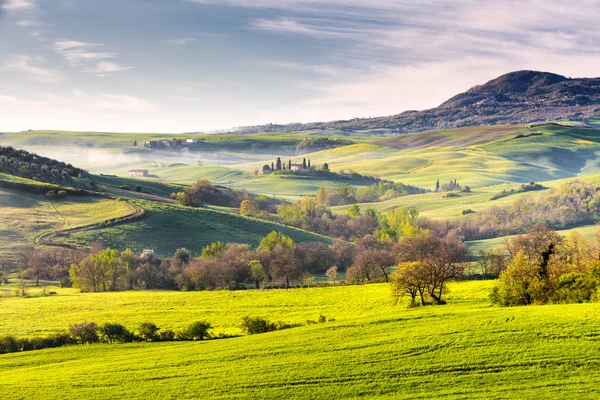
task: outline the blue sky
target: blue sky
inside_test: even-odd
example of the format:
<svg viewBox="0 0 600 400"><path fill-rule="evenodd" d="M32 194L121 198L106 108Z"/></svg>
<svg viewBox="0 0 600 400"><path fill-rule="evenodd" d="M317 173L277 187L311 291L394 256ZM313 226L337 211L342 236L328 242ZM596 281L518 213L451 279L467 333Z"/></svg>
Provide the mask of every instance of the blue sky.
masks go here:
<svg viewBox="0 0 600 400"><path fill-rule="evenodd" d="M50 129L155 132L180 132L216 129L255 124L320 121L395 114L410 109L430 109L455 94L507 72L519 69L545 70L575 77L600 75L600 1L531 0L527 1L426 0L417 1L389 0L31 0L0 0L0 131Z"/></svg>

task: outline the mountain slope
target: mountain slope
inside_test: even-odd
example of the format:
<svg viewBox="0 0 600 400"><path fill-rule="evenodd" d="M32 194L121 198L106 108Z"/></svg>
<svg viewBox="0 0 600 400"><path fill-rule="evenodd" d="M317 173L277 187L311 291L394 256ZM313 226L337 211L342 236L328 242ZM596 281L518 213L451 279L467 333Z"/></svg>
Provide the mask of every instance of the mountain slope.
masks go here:
<svg viewBox="0 0 600 400"><path fill-rule="evenodd" d="M436 108L420 111L407 111L394 116L302 124L278 125L270 125L241 128L241 132L272 131L300 131L316 129L353 130L385 129L398 133L407 133L469 126L515 124L522 124L547 121L568 120L580 121L600 115L600 78L583 78L573 79L552 73L533 71L516 71L501 76L480 86L476 86L463 93L456 95Z"/></svg>

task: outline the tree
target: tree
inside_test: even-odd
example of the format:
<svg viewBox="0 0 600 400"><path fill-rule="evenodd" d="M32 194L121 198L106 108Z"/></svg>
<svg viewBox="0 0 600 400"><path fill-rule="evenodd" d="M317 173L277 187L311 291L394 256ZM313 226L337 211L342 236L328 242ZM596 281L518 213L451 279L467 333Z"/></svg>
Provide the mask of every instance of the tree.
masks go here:
<svg viewBox="0 0 600 400"><path fill-rule="evenodd" d="M121 343L131 341L133 335L123 325L114 323L106 323L100 327L100 332L104 340L110 343L121 342Z"/></svg>
<svg viewBox="0 0 600 400"><path fill-rule="evenodd" d="M337 266L333 266L326 271L325 274L329 281L332 281L334 286L336 284L336 280L338 272L338 270Z"/></svg>
<svg viewBox="0 0 600 400"><path fill-rule="evenodd" d="M519 251L509 264L504 272L502 272L494 288L490 297L493 303L504 306L528 305L533 303L535 298L532 290L539 281L539 266L528 257L523 251Z"/></svg>
<svg viewBox="0 0 600 400"><path fill-rule="evenodd" d="M251 200L243 200L240 205L239 211L241 215L248 216L256 216L260 211L260 206L255 202Z"/></svg>
<svg viewBox="0 0 600 400"><path fill-rule="evenodd" d="M85 323L70 325L69 330L70 334L76 339L79 344L88 344L97 343L99 340L97 323L91 322L89 323Z"/></svg>
<svg viewBox="0 0 600 400"><path fill-rule="evenodd" d="M260 289L260 283L265 282L268 278L265 268L259 260L251 260L249 264L251 277L255 285L255 289Z"/></svg>
<svg viewBox="0 0 600 400"><path fill-rule="evenodd" d="M47 277L48 269L47 265L43 261L40 252L33 246L25 246L20 248L17 252L18 259L21 267L21 271L27 270L31 272L36 281L36 286L39 286L39 282L41 278Z"/></svg>
<svg viewBox="0 0 600 400"><path fill-rule="evenodd" d="M292 162L290 158L288 161L288 170L290 170L291 172L291 168Z"/></svg>
<svg viewBox="0 0 600 400"><path fill-rule="evenodd" d="M325 205L327 202L327 192L325 188L326 187L321 186L318 190L316 195L316 199L319 204Z"/></svg>
<svg viewBox="0 0 600 400"><path fill-rule="evenodd" d="M468 260L468 252L466 246L455 236L449 235L449 237L442 239L430 233L409 237L402 237L394 249L394 253L399 262L420 262L423 269L424 276L427 276L426 282L427 294L436 304L444 304L443 297L445 287L448 282L454 280L461 279L465 268L465 264Z"/></svg>
<svg viewBox="0 0 600 400"><path fill-rule="evenodd" d="M203 340L209 337L208 331L213 327L209 322L205 321L198 321L193 323L186 329L186 333L190 340Z"/></svg>
<svg viewBox="0 0 600 400"><path fill-rule="evenodd" d="M307 165L306 158L303 158L302 167L303 169L307 169Z"/></svg>
<svg viewBox="0 0 600 400"><path fill-rule="evenodd" d="M329 165L326 163L324 163L323 166L323 170L325 171L329 171Z"/></svg>
<svg viewBox="0 0 600 400"><path fill-rule="evenodd" d="M436 182L435 189L436 192L438 192L440 188L440 183L439 178Z"/></svg>
<svg viewBox="0 0 600 400"><path fill-rule="evenodd" d="M395 264L394 260L390 251L382 249L369 248L361 250L355 256L352 267L348 269L348 274L358 281L365 281L369 282L382 279L388 282L389 268Z"/></svg>
<svg viewBox="0 0 600 400"><path fill-rule="evenodd" d="M401 263L391 277L393 295L396 299L396 301L405 295L409 295L411 298L411 305L416 304L416 300L417 294L420 298L421 305L426 305L425 296L428 279L426 266L419 262L408 262L404 263Z"/></svg>
<svg viewBox="0 0 600 400"><path fill-rule="evenodd" d="M270 168L272 167L267 164L265 164L264 166L263 164L262 170L263 172L267 171L271 171L272 169Z"/></svg>
<svg viewBox="0 0 600 400"><path fill-rule="evenodd" d="M149 322L144 322L139 325L138 330L138 334L143 340L148 341L154 341L158 339L158 331L161 329L153 323Z"/></svg>
<svg viewBox="0 0 600 400"><path fill-rule="evenodd" d="M137 147L138 145L137 140L134 140L133 145L133 147Z"/></svg>
<svg viewBox="0 0 600 400"><path fill-rule="evenodd" d="M309 158L308 163L308 167L310 170L311 166L311 162Z"/></svg>
<svg viewBox="0 0 600 400"><path fill-rule="evenodd" d="M219 241L206 246L202 249L201 255L202 257L211 258L217 258L222 254L225 249L225 244Z"/></svg>
<svg viewBox="0 0 600 400"><path fill-rule="evenodd" d="M120 253L109 248L98 253L92 254L78 264L72 264L70 270L70 277L74 286L79 288L83 291L89 291L93 292L104 291L114 291L127 285L126 278L127 270Z"/></svg>
<svg viewBox="0 0 600 400"><path fill-rule="evenodd" d="M281 171L282 169L282 163L280 157L278 157L276 161L276 170Z"/></svg>
<svg viewBox="0 0 600 400"><path fill-rule="evenodd" d="M275 171L274 163L272 161L271 166L271 170L274 171Z"/></svg>
<svg viewBox="0 0 600 400"><path fill-rule="evenodd" d="M361 216L361 214L360 207L356 204L355 204L350 207L349 208L347 212L349 216L353 218Z"/></svg>

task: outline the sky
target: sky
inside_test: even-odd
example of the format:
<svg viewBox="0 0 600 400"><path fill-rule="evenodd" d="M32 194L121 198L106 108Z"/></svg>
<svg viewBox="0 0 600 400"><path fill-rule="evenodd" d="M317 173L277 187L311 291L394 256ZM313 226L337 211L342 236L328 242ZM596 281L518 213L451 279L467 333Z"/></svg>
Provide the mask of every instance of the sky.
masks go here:
<svg viewBox="0 0 600 400"><path fill-rule="evenodd" d="M99 0L0 0L0 132L34 129L133 132L184 132L207 131L258 124L308 122L392 115L404 111L435 107L450 97L507 72L523 69L548 71L571 77L600 77L600 0L531 0L527 1L445 0Z"/></svg>

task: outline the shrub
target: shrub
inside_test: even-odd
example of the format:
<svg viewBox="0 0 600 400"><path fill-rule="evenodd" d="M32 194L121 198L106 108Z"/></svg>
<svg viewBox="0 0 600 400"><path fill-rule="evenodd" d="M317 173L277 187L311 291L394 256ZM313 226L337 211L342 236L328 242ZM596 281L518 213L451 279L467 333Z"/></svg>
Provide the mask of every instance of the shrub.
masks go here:
<svg viewBox="0 0 600 400"><path fill-rule="evenodd" d="M0 354L5 354L19 351L20 347L18 341L12 336L0 336Z"/></svg>
<svg viewBox="0 0 600 400"><path fill-rule="evenodd" d="M146 341L156 341L159 337L158 332L160 328L153 323L149 322L145 322L140 325L138 329L138 333L141 338Z"/></svg>
<svg viewBox="0 0 600 400"><path fill-rule="evenodd" d="M159 336L159 340L162 341L174 341L176 336L176 334L173 330L167 329L165 330L160 331Z"/></svg>
<svg viewBox="0 0 600 400"><path fill-rule="evenodd" d="M124 325L113 323L106 323L100 327L100 332L104 340L110 343L117 342L128 342L132 340L132 333L126 329Z"/></svg>
<svg viewBox="0 0 600 400"><path fill-rule="evenodd" d="M196 321L189 326L186 330L187 332L187 336L192 340L203 340L209 337L208 330L212 328L212 326L209 322L203 321Z"/></svg>
<svg viewBox="0 0 600 400"><path fill-rule="evenodd" d="M84 323L71 325L69 331L73 338L80 344L88 344L95 343L99 342L98 327L96 323L92 322L89 323L85 322Z"/></svg>
<svg viewBox="0 0 600 400"><path fill-rule="evenodd" d="M243 318L241 326L243 332L250 335L264 333L274 331L277 329L277 325L263 318L259 317L255 317L253 318L247 316Z"/></svg>

